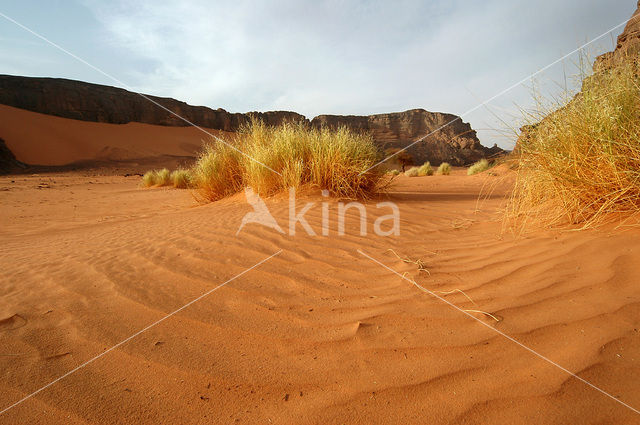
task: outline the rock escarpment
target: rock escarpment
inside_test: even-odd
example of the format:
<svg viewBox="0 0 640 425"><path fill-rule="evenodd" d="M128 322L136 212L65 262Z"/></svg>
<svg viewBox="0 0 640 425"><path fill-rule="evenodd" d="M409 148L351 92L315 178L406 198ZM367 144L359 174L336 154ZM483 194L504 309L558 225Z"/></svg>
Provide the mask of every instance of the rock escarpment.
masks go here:
<svg viewBox="0 0 640 425"><path fill-rule="evenodd" d="M226 131L235 131L253 115L272 125L277 125L285 121L306 121L305 117L294 112L282 111L239 113L231 113L221 109L214 110L203 106L195 106L173 99L135 93L119 88L71 80L54 78L40 78L0 75L0 104L6 105L39 113L84 121L118 124L133 122L169 126L189 126L190 124L149 101L145 97L184 118L197 126Z"/></svg>
<svg viewBox="0 0 640 425"><path fill-rule="evenodd" d="M413 109L404 112L380 114L365 116L353 116L321 115L310 121L313 127L327 126L331 127L346 126L352 129L370 132L378 145L385 151L391 151L404 148L422 137L427 136L424 140L413 145L406 151L412 156L415 163L420 164L428 160L435 165L445 161L455 165L465 165L494 154L498 154L503 151L496 146L490 149L483 146L478 139L475 132L468 123L463 122L460 117L450 114L434 112L429 112L423 109Z"/></svg>
<svg viewBox="0 0 640 425"><path fill-rule="evenodd" d="M637 8L633 15L627 23L624 30L617 40L616 47L613 52L609 52L602 55L597 58L594 67L595 71L612 67L630 58L637 60L640 50L640 1L638 1Z"/></svg>
<svg viewBox="0 0 640 425"><path fill-rule="evenodd" d="M608 52L597 57L593 66L594 72L600 72L605 71L630 60L640 63L640 1L638 1L636 10L627 23L624 30L620 35L617 40L616 48L612 52ZM524 126L520 128L520 134L516 143L514 150L517 154L522 143L534 133L539 123ZM555 111L545 117L542 121L549 119L556 111ZM571 102L582 95L582 92L578 92Z"/></svg>
<svg viewBox="0 0 640 425"><path fill-rule="evenodd" d="M270 125L278 125L284 122L302 122L316 127L325 126L333 127L346 126L353 130L371 133L378 146L387 153L403 148L423 137L427 137L407 150L414 163L419 164L429 160L435 165L446 161L454 165L465 165L486 157L503 152L498 146L489 149L481 145L474 130L455 115L429 112L423 109L415 109L403 112L361 116L321 115L310 121L300 114L286 111L231 113L224 110L192 105L173 99L135 93L120 88L58 78L41 78L0 75L0 104L38 113L76 120L112 124L124 124L135 122L155 125L187 127L191 123L201 127L232 132L237 130L253 116Z"/></svg>

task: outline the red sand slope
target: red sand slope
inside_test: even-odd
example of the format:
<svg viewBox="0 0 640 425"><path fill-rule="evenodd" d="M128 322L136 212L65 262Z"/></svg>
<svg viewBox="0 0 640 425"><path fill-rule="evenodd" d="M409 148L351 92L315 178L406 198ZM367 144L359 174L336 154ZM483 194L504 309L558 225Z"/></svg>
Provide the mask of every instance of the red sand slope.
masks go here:
<svg viewBox="0 0 640 425"><path fill-rule="evenodd" d="M0 105L0 136L19 161L30 164L45 165L63 165L79 161L106 160L124 160L159 157L168 155L181 156L194 156L200 149L203 141L211 137L194 127L168 127L137 123L119 124L111 124L88 122L56 117L32 112L3 105ZM208 129L210 133L217 135L226 133Z"/></svg>

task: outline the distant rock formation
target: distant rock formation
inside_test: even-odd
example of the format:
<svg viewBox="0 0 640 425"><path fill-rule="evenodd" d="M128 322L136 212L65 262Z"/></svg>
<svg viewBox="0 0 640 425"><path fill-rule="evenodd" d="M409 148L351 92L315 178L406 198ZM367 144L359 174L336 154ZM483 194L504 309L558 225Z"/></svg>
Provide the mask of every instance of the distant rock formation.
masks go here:
<svg viewBox="0 0 640 425"><path fill-rule="evenodd" d="M381 149L387 152L403 148L420 138L429 135L426 139L407 149L416 165L430 160L435 166L444 161L456 165L465 165L486 157L503 152L496 146L490 149L481 145L474 130L455 115L429 112L423 109L415 109L403 112L363 116L321 115L310 121L301 114L285 111L231 113L224 110L192 105L173 99L135 93L120 88L58 78L41 78L0 75L0 104L43 114L84 121L114 124L123 124L134 122L166 126L190 126L184 120L150 102L145 97L200 127L226 131L236 131L253 116L270 125L278 125L286 121L306 123L316 127L323 126L334 127L344 125L354 130L370 132Z"/></svg>
<svg viewBox="0 0 640 425"><path fill-rule="evenodd" d="M158 106L153 104L139 94L119 88L71 80L55 78L40 78L0 75L0 104L45 114L85 121L119 124L133 122L169 126L189 126L190 124ZM294 112L282 111L239 113L231 113L221 109L214 110L203 106L192 106L174 99L145 95L144 96L198 126L225 131L235 131L253 115L272 125L278 125L285 121L308 121L305 117Z"/></svg>
<svg viewBox="0 0 640 425"><path fill-rule="evenodd" d="M429 160L434 165L438 165L442 162L448 162L454 165L466 165L486 157L504 152L499 147L487 148L481 144L471 126L456 115L434 112L429 112L423 109L414 109L403 112L360 116L319 115L311 121L311 125L316 127L325 126L331 127L346 126L354 130L370 132L376 142L383 150L391 152L405 147L425 136L425 140L415 144L407 150L417 165Z"/></svg>

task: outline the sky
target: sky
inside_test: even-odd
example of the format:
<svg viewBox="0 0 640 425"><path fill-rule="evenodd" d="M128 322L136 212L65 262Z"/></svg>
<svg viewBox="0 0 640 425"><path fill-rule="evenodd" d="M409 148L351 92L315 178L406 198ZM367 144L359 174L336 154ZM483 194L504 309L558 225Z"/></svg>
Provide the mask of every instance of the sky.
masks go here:
<svg viewBox="0 0 640 425"><path fill-rule="evenodd" d="M511 148L515 140L514 131L527 120L528 111L536 110L536 99L556 99L578 88L581 56L578 52L531 78L533 74L600 35L606 35L581 50L588 63L598 54L612 50L623 27L608 31L630 18L636 6L636 0L398 0L394 1L298 0L244 1L189 0L181 1L141 0L109 1L83 0L0 0L0 13L16 21L116 79L111 78L49 44L0 15L0 74L67 78L127 88L134 91L179 99L188 103L239 112L277 110L292 110L311 118L320 114L370 115L417 108L457 114L472 125L484 145ZM486 105L481 104L499 94Z"/></svg>

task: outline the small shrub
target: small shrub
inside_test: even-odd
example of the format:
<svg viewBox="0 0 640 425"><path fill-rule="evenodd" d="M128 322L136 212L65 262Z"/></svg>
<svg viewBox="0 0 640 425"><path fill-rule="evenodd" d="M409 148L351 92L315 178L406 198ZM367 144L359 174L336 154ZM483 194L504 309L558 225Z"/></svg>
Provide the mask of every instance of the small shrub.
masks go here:
<svg viewBox="0 0 640 425"><path fill-rule="evenodd" d="M156 173L153 171L147 171L142 177L142 186L145 187L150 187L155 185L156 183Z"/></svg>
<svg viewBox="0 0 640 425"><path fill-rule="evenodd" d="M189 171L184 169L179 169L171 172L171 180L175 188L185 189L191 187L191 175Z"/></svg>
<svg viewBox="0 0 640 425"><path fill-rule="evenodd" d="M400 171L396 169L392 169L394 170L391 170L387 173L393 176L398 176L400 173Z"/></svg>
<svg viewBox="0 0 640 425"><path fill-rule="evenodd" d="M419 175L419 167L411 167L410 169L405 172L405 176L410 177L418 177Z"/></svg>
<svg viewBox="0 0 640 425"><path fill-rule="evenodd" d="M481 159L468 168L467 173L469 176L477 174L485 171L490 168L489 166L489 162L485 159Z"/></svg>
<svg viewBox="0 0 640 425"><path fill-rule="evenodd" d="M451 171L451 165L448 163L444 162L440 164L440 165L438 168L436 173L439 175L450 175Z"/></svg>
<svg viewBox="0 0 640 425"><path fill-rule="evenodd" d="M418 175L421 176L429 176L433 175L433 170L430 164L430 162L426 162L421 166L419 167L418 171Z"/></svg>

